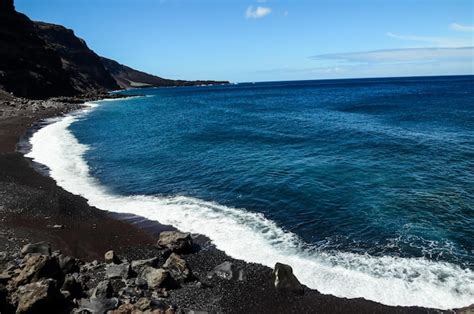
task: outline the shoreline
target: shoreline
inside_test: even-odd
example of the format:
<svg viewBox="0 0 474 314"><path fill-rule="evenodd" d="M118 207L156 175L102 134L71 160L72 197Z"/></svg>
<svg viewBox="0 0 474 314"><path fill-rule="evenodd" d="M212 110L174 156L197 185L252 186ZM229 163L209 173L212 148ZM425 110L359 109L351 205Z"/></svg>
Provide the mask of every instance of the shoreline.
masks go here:
<svg viewBox="0 0 474 314"><path fill-rule="evenodd" d="M11 238L36 239L43 239L52 243L52 247L85 260L101 259L106 250L114 249L122 256L133 258L148 258L156 253L155 243L159 232L166 230L158 227L173 228L133 215L110 213L89 206L86 199L68 192L57 186L54 180L41 174L23 154L17 151L11 151L12 136L17 138L17 144L29 133L37 131L29 128L36 122L41 128L41 120L58 116L82 108L77 105L68 107L64 103L64 107L46 114L21 116L14 117L16 127L5 136L5 131L11 124L11 119L1 119L0 146L0 185L4 191L17 194L18 199L6 204L0 204L2 219L2 226L7 229L7 239L0 239L0 243L10 244ZM323 312L349 312L406 313L427 313L429 309L417 307L393 307L362 299L347 299L321 294L315 290L305 289L305 296L287 295L283 296L272 287L270 280L271 269L265 266L236 260L225 255L225 253L205 244L205 238L201 244L202 248L199 252L191 254L188 261L197 272L204 274L211 270L222 261L230 261L243 265L251 273L256 275L246 282L246 289L242 289L241 284L225 282L218 286L225 289L221 294L229 298L219 302L218 308L227 312L239 312L243 310L250 312L284 312L291 311L308 312L318 309ZM46 202L54 195L58 204L56 210L44 210ZM45 224L44 215L50 215L49 222L66 226L61 230L51 229ZM215 309L215 304L209 300L202 300L197 310ZM16 192L5 187L12 184L19 188ZM33 193L33 197L24 197L25 189ZM103 243L94 243L98 236L103 239ZM74 223L78 216L86 221ZM245 300L249 303L243 306L240 300ZM23 210L15 212L15 205ZM71 208L64 208L71 204L76 204Z"/></svg>

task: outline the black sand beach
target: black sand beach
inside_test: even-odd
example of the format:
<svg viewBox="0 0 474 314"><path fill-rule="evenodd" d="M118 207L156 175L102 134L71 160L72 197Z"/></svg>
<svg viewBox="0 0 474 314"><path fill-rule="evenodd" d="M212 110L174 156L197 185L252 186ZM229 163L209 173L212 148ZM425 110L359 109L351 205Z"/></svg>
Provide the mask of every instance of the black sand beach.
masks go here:
<svg viewBox="0 0 474 314"><path fill-rule="evenodd" d="M21 100L3 100L0 106L2 113L0 121L0 207L1 219L0 250L11 256L15 256L22 246L28 243L43 241L50 243L53 250L59 250L64 254L89 262L95 260L99 261L99 276L104 276L103 260L105 251L113 250L123 259L132 260L158 257L162 263L166 256L156 244L161 231L174 229L170 226L163 226L156 222L152 222L133 215L120 215L108 213L89 206L84 198L70 193L57 186L54 180L39 173L28 159L16 150L16 145L32 126L46 118L62 115L72 110L80 109L79 100L85 100L77 97L72 104L68 102L28 101L28 106L23 105ZM176 309L185 311L194 310L213 312L241 313L431 313L440 311L414 307L392 307L361 299L345 299L321 294L305 287L303 296L275 289L272 279L272 269L261 265L234 260L215 248L203 237L195 237L196 248L193 252L183 255L196 279L182 285L180 289L170 290L165 302ZM208 279L208 274L218 265L226 261L230 262L244 271L246 279L242 281L221 279L218 275ZM102 97L90 97L86 100L97 99Z"/></svg>

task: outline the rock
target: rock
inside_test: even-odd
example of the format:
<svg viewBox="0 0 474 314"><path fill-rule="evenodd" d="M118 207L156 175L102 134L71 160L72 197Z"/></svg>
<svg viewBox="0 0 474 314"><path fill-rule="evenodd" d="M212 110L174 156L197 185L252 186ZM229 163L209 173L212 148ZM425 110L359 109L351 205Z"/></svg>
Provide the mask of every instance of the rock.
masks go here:
<svg viewBox="0 0 474 314"><path fill-rule="evenodd" d="M111 279L114 278L121 278L126 279L131 277L132 271L129 263L123 263L121 264L109 264L106 268L106 274L107 278Z"/></svg>
<svg viewBox="0 0 474 314"><path fill-rule="evenodd" d="M81 299L79 304L79 308L74 312L78 313L82 313L87 310L87 313L105 313L110 310L116 309L120 301L116 298L103 299L97 298L91 298L89 299Z"/></svg>
<svg viewBox="0 0 474 314"><path fill-rule="evenodd" d="M293 273L291 266L280 263L276 263L272 275L275 287L279 290L284 290L293 292L297 294L302 294L305 292L303 287Z"/></svg>
<svg viewBox="0 0 474 314"><path fill-rule="evenodd" d="M28 244L24 246L21 250L21 253L23 256L29 254L35 254L46 255L50 256L51 254L51 249L49 243L45 242L37 242L39 243Z"/></svg>
<svg viewBox="0 0 474 314"><path fill-rule="evenodd" d="M174 287L174 283L169 271L162 269L157 269L149 266L145 266L140 274L143 279L145 279L149 288L169 288Z"/></svg>
<svg viewBox="0 0 474 314"><path fill-rule="evenodd" d="M192 250L193 242L190 233L184 233L177 231L162 231L159 237L158 244L160 247L164 247L168 248L172 251L178 253L187 253Z"/></svg>
<svg viewBox="0 0 474 314"><path fill-rule="evenodd" d="M120 258L114 253L115 252L111 250L107 252L106 252L104 256L105 262L108 264L112 263L116 264L120 264L121 262Z"/></svg>
<svg viewBox="0 0 474 314"><path fill-rule="evenodd" d="M135 309L134 305L127 303L128 304L123 304L118 307L117 309L110 311L107 312L107 314L140 314L136 312Z"/></svg>
<svg viewBox="0 0 474 314"><path fill-rule="evenodd" d="M208 276L212 278L214 274L219 277L224 279L231 280L235 280L242 281L246 280L246 275L243 269L241 268L236 267L233 263L227 261L215 267L213 272Z"/></svg>
<svg viewBox="0 0 474 314"><path fill-rule="evenodd" d="M57 282L52 279L42 279L42 280L19 287L15 293L14 298L18 304L16 312L19 313L46 313L52 309L59 310L61 307L61 303L64 307L63 297L59 292L57 288Z"/></svg>
<svg viewBox="0 0 474 314"><path fill-rule="evenodd" d="M78 261L74 258L67 256L60 255L59 258L59 265L61 270L63 274L68 274L72 273L79 272L80 269Z"/></svg>
<svg viewBox="0 0 474 314"><path fill-rule="evenodd" d="M26 262L23 268L19 274L15 279L16 284L19 285L38 280L38 279L42 278L46 278L61 279L62 275L59 264L57 258L43 255L32 255L26 258Z"/></svg>
<svg viewBox="0 0 474 314"><path fill-rule="evenodd" d="M474 314L474 304L472 304L469 306L457 309L455 311L456 314Z"/></svg>
<svg viewBox="0 0 474 314"><path fill-rule="evenodd" d="M0 284L7 284L12 278L12 276L10 274L6 273L0 273Z"/></svg>
<svg viewBox="0 0 474 314"><path fill-rule="evenodd" d="M159 259L155 257L156 258L152 258L143 260L136 260L131 262L131 266L134 272L140 273L143 267L144 268L146 266L154 267L155 268L157 267L159 263Z"/></svg>
<svg viewBox="0 0 474 314"><path fill-rule="evenodd" d="M135 309L141 311L145 311L151 308L151 301L147 298L140 298L134 305Z"/></svg>
<svg viewBox="0 0 474 314"><path fill-rule="evenodd" d="M169 270L172 276L176 281L181 282L189 281L192 277L192 273L189 266L185 260L175 253L172 253L163 266L164 269Z"/></svg>
<svg viewBox="0 0 474 314"><path fill-rule="evenodd" d="M97 286L94 290L92 294L92 297L104 299L113 297L112 296L114 291L112 286L109 280L106 280L99 282Z"/></svg>
<svg viewBox="0 0 474 314"><path fill-rule="evenodd" d="M8 291L5 286L1 285L0 286L0 313L12 313L14 312L14 308L12 304L11 305L8 299L7 300L8 292Z"/></svg>
<svg viewBox="0 0 474 314"><path fill-rule="evenodd" d="M67 292L71 298L75 298L79 299L83 297L84 296L83 287L82 285L77 278L79 274L67 274L65 277L63 284L61 288L61 293Z"/></svg>
<svg viewBox="0 0 474 314"><path fill-rule="evenodd" d="M137 277L135 280L135 285L140 288L143 289L147 289L147 281L144 279L140 277Z"/></svg>

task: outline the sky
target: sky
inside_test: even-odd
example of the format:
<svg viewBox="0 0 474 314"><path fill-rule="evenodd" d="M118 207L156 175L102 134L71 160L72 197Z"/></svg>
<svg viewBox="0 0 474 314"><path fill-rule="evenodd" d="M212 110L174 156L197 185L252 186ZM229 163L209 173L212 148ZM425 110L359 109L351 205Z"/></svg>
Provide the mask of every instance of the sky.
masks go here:
<svg viewBox="0 0 474 314"><path fill-rule="evenodd" d="M28 15L31 19L60 24L72 29L98 54L143 71L171 79L210 79L243 82L372 77L474 74L474 2L470 0L93 0L15 0L17 10Z"/></svg>

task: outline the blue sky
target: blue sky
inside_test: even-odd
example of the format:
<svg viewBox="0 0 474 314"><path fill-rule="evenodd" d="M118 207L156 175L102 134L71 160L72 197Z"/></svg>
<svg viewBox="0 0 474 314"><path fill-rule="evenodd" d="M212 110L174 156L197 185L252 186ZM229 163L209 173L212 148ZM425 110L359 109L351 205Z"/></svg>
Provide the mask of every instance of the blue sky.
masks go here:
<svg viewBox="0 0 474 314"><path fill-rule="evenodd" d="M168 78L183 79L221 79L235 82L312 79L456 74L474 74L474 5L472 0L235 0L52 0L45 1L29 0L16 0L17 10L26 14L32 19L61 24L73 29L78 36L84 38L92 49L99 54L144 71Z"/></svg>

